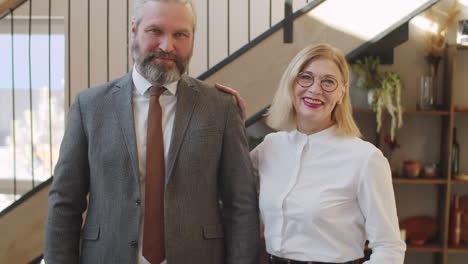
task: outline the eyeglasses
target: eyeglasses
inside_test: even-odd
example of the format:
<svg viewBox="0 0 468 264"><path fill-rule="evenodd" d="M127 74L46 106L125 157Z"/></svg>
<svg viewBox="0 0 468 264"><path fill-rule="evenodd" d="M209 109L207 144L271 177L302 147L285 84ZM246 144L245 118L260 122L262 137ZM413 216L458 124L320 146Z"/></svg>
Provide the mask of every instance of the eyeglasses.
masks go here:
<svg viewBox="0 0 468 264"><path fill-rule="evenodd" d="M330 76L313 75L315 74L311 72L299 72L297 76L296 77L296 81L300 86L304 88L308 88L314 84L316 78L319 80L320 86L324 91L328 92L332 92L336 90L338 86L338 81L334 78Z"/></svg>

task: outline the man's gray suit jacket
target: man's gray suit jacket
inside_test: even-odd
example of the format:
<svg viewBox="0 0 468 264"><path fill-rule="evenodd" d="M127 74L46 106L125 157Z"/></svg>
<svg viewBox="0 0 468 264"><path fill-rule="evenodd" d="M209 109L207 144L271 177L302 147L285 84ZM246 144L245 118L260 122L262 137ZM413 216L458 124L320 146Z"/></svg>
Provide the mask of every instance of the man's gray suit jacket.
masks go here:
<svg viewBox="0 0 468 264"><path fill-rule="evenodd" d="M237 106L233 97L188 76L183 76L178 85L176 111L171 143L166 166L165 209L165 234L166 256L168 264L258 264L259 240L258 202L244 128ZM49 195L48 217L46 224L44 256L47 264L102 263L136 263L141 210L140 201L145 198L140 195L138 164L132 103L133 82L130 73L123 77L100 86L79 93L69 111L67 126ZM82 216L86 209L86 219L82 225Z"/></svg>

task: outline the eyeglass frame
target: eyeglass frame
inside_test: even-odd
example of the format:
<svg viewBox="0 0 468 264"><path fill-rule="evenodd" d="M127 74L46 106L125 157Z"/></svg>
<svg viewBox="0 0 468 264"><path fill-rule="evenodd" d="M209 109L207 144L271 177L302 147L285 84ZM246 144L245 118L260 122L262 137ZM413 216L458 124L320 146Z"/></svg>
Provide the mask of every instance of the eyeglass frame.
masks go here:
<svg viewBox="0 0 468 264"><path fill-rule="evenodd" d="M301 71L303 72L298 72L298 73L295 78L296 83L303 88L310 88L313 84L314 86L315 80L318 76L319 77L320 85L319 85L322 90L330 93L336 91L340 84L340 80L339 82L336 78L329 76L326 77L329 79L331 79L335 81L336 83L336 87L332 90L327 90L323 88L322 83L324 76L322 75L314 76L316 75L312 72L308 71ZM305 73L309 75L313 78L311 84L307 86L302 85L299 81L299 75L303 74Z"/></svg>

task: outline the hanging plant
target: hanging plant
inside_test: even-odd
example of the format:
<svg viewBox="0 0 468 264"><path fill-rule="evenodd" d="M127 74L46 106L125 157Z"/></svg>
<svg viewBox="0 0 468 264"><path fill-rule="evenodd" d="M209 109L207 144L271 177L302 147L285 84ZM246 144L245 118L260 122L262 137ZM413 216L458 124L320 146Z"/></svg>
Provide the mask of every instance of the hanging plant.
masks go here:
<svg viewBox="0 0 468 264"><path fill-rule="evenodd" d="M382 114L385 109L391 117L391 123L390 134L391 140L394 140L396 128L400 128L403 124L401 100L401 95L402 81L399 75L395 72L389 71L381 72L379 69L380 65L380 61L378 57L367 56L362 60L358 60L352 67L357 74L358 78L357 83L358 87L364 88L369 91L373 90L373 100L371 104L371 109L376 112L377 132L380 132L382 125Z"/></svg>

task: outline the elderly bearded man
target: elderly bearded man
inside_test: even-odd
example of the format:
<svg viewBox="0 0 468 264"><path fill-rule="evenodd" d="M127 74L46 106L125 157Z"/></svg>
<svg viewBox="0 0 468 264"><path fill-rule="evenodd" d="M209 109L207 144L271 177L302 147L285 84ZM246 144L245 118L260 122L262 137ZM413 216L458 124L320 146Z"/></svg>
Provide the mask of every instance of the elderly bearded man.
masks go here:
<svg viewBox="0 0 468 264"><path fill-rule="evenodd" d="M161 0L136 0L132 31L132 52L135 64L133 70L121 78L79 93L70 109L67 126L50 192L44 255L47 264L99 263L204 264L258 264L259 236L258 202L244 128L238 108L232 97L202 82L184 75L192 54L196 16L191 1ZM86 218L82 226L82 215L87 208Z"/></svg>

